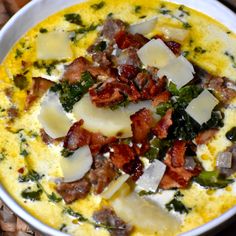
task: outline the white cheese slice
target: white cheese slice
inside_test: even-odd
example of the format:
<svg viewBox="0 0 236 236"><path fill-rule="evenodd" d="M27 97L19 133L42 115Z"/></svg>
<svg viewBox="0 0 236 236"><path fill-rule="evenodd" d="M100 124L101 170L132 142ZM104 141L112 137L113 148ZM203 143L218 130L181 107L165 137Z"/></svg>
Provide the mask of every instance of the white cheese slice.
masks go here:
<svg viewBox="0 0 236 236"><path fill-rule="evenodd" d="M60 163L64 177L64 182L73 182L79 180L84 177L84 176L90 169L93 162L93 160L89 146L86 145L78 149L70 156L66 158L63 157L60 161Z"/></svg>
<svg viewBox="0 0 236 236"><path fill-rule="evenodd" d="M155 27L157 23L157 17L154 17L152 18L139 23L130 25L129 31L131 32L129 33L135 34L137 33L145 35L149 33L154 30Z"/></svg>
<svg viewBox="0 0 236 236"><path fill-rule="evenodd" d="M179 57L174 59L169 62L169 64L159 70L157 74L159 78L165 76L175 84L177 84L176 85L178 89L182 87L192 80L194 78L193 73L194 73L194 69L190 62L185 58L183 56L179 56Z"/></svg>
<svg viewBox="0 0 236 236"><path fill-rule="evenodd" d="M83 119L84 123L83 127L88 130L94 132L99 132L104 135L110 137L108 136L127 137L132 137L131 124L130 115L122 109L112 110L108 108L99 108L94 105L91 101L90 97L87 95L74 105L73 112L74 115L77 120Z"/></svg>
<svg viewBox="0 0 236 236"><path fill-rule="evenodd" d="M46 133L51 137L55 139L57 138L64 137L67 133L72 124L71 120L68 118L59 100L59 98L56 93L50 92L45 96L45 97L41 105L40 112L38 117L39 121L41 124Z"/></svg>
<svg viewBox="0 0 236 236"><path fill-rule="evenodd" d="M127 180L129 177L129 175L126 174L119 176L117 179L112 181L108 186L102 193L101 196L105 199L110 199L121 187Z"/></svg>
<svg viewBox="0 0 236 236"><path fill-rule="evenodd" d="M206 122L211 118L211 115L212 111L214 108L219 102L207 89L203 89L205 90L197 97L190 102L186 109L186 112L196 121L201 125Z"/></svg>
<svg viewBox="0 0 236 236"><path fill-rule="evenodd" d="M161 27L160 30L164 35L165 38L169 40L173 40L175 41L182 42L188 37L189 33L189 31L184 29L176 28L169 26L164 26L166 27Z"/></svg>
<svg viewBox="0 0 236 236"><path fill-rule="evenodd" d="M58 60L70 58L72 57L72 51L70 47L70 41L67 32L53 31L52 32L44 33L39 34L37 39L36 42L37 54L37 58L43 60L48 60L53 59Z"/></svg>
<svg viewBox="0 0 236 236"><path fill-rule="evenodd" d="M155 192L164 174L166 169L166 165L162 162L158 160L155 160L144 172L142 176L136 181L136 184L144 190L147 191Z"/></svg>
<svg viewBox="0 0 236 236"><path fill-rule="evenodd" d="M172 215L160 206L156 204L153 204L148 201L143 199L133 192L126 194L120 191L116 195L111 201L111 205L114 209L118 216L122 218L124 221L133 225L138 229L144 230L147 235L154 235L157 231L159 236L167 236L174 235L178 230L180 226L180 222L179 219Z"/></svg>
<svg viewBox="0 0 236 236"><path fill-rule="evenodd" d="M141 48L139 49L137 53L142 63L146 66L153 66L159 68L161 68L167 65L171 60L175 58L175 56L173 52L169 49L161 39L152 39Z"/></svg>

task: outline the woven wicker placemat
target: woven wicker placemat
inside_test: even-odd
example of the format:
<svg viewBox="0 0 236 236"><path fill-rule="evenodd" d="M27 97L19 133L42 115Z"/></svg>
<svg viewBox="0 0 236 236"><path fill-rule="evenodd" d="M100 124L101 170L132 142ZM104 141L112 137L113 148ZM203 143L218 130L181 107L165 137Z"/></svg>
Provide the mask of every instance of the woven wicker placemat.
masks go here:
<svg viewBox="0 0 236 236"><path fill-rule="evenodd" d="M0 200L0 236L41 236L43 235L34 230L30 228L30 226L23 221L18 217ZM31 0L0 0L0 28L8 21L10 17L14 14L23 6ZM217 235L218 236L225 235L229 236L231 235L235 235L234 233L236 229L235 224L232 224L232 225ZM235 11L236 7L236 0L219 0L234 9Z"/></svg>

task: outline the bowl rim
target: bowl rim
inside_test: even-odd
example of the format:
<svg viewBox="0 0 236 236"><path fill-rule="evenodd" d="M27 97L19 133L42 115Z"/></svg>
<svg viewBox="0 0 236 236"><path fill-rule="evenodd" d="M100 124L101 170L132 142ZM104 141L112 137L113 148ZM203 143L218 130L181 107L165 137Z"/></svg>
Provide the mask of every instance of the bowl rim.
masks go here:
<svg viewBox="0 0 236 236"><path fill-rule="evenodd" d="M86 0L67 0L66 2L63 0L58 0L52 3L58 7L53 10L45 12L43 17L38 17L37 23L31 23L30 18L27 18L27 14L37 8L38 9L47 2L49 5L49 0L34 0L29 3L15 14L0 31L0 46L1 50L0 57L0 63L2 62L10 49L22 35L39 22L51 15L63 9L73 5L78 4ZM236 19L236 14L222 4L216 0L206 0L202 1L190 0L165 0L167 1L185 5L198 11L202 12L220 22L230 29L236 33L236 26L234 23ZM33 216L26 210L17 203L14 199L5 189L0 182L0 197L7 206L17 215L28 223L34 228L41 232L45 235L56 236L64 236L69 234L67 234L59 231L43 223L39 220ZM200 235L209 231L224 223L236 215L236 206L230 209L223 214L207 223L191 230L187 232L181 234L181 236L187 236ZM18 34L17 29L18 26L22 26L21 34ZM21 19L29 20L27 23L22 25ZM208 11L206 6L211 6L211 9ZM3 42L7 40L7 44Z"/></svg>

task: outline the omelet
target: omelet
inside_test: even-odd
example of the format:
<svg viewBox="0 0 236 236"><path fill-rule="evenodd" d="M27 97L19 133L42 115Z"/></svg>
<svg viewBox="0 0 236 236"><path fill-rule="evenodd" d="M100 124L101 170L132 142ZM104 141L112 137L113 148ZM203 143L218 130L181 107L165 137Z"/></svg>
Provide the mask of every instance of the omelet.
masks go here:
<svg viewBox="0 0 236 236"><path fill-rule="evenodd" d="M181 79L175 81L167 63L171 61L171 68L175 62L178 68L185 67L183 74L192 79L198 67L217 77L228 77L232 95L236 89L236 35L220 23L209 17L185 6L157 0L149 0L147 4L140 0L99 1L90 0L61 11L49 17L28 31L12 48L0 67L0 179L1 183L16 201L31 214L44 223L54 228L71 235L118 235L124 228L116 228L112 223L95 221L94 213L105 207L118 216L122 227L127 223L127 232L133 236L150 235L177 235L200 226L221 215L236 204L235 176L232 172L221 186L202 184L198 181L192 180L188 187L163 190L155 185L164 175L168 164L154 152L156 161L148 159L144 154L141 158L144 173L140 174L136 186L124 169L120 168L118 176L100 194L90 193L79 199L66 202L57 186L64 181L68 183L81 179L93 166L92 152L87 146L72 150L65 149L65 142L62 138L68 135L74 125L83 120L83 128L87 132L102 133L103 137L114 137L125 141L127 156L132 144L129 139L133 132L130 118L140 110L147 108L151 109L155 122L160 122L163 114L159 113L152 107L150 98L138 103L122 107L102 108L102 104L95 106L89 99L88 89L93 86L94 82L87 87L81 83L85 91L74 101L72 97L65 102L63 95L66 91L56 86L68 76L68 69L76 58L86 57L89 63L93 60L87 49L93 45L93 50L102 51L107 41L100 41L102 27L107 18L117 19L129 25L131 33L140 33L145 35L144 44L139 47L138 56L142 63L142 71L150 66L158 68L156 75L170 77L171 81L177 84L177 90L189 82ZM215 174L219 153L234 152L230 149L236 140L236 120L236 101L234 97L229 103L223 102L221 122L224 124L216 127L218 131L206 142L196 146L196 163L209 174ZM38 91L38 99L34 98L35 94L31 94L36 78L47 79L47 92ZM153 190L153 184L147 188L145 177L150 166L163 173L156 177ZM203 95L205 100L212 96L213 108L205 107L204 116L210 111L210 115L215 106L219 105L221 96L205 90L208 95ZM158 61L150 50L146 47L152 40L162 56ZM191 99L188 103L188 113L197 120ZM115 57L125 45L121 39L119 47L114 48L112 53ZM177 50L180 44L182 50L177 52L178 56L163 43L172 41L172 50ZM109 77L100 74L98 80L102 85ZM94 70L89 70L90 74L83 74L83 76L93 76ZM202 106L198 104L197 109L199 114ZM203 117L203 123L210 119ZM228 169L232 168L228 160ZM114 146L111 152L116 150Z"/></svg>

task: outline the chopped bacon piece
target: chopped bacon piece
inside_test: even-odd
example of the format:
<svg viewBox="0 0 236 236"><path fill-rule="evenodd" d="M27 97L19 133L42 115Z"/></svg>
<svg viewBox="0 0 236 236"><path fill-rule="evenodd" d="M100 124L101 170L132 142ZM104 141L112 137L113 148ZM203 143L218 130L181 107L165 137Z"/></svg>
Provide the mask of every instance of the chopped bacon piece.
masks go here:
<svg viewBox="0 0 236 236"><path fill-rule="evenodd" d="M130 116L132 123L131 125L133 134L133 141L136 143L145 143L145 142L147 139L151 129L153 127L154 119L153 119L151 111L145 108L141 109L141 110Z"/></svg>
<svg viewBox="0 0 236 236"><path fill-rule="evenodd" d="M139 177L143 174L143 164L139 158L137 156L136 158L128 163L126 163L123 167L123 171L128 174L132 176L133 181L137 181Z"/></svg>
<svg viewBox="0 0 236 236"><path fill-rule="evenodd" d="M169 152L166 157L164 161L164 162L167 166L167 169L162 179L160 184L160 188L164 189L177 188L186 188L188 185L192 177L199 175L199 174L201 171L202 170L200 165L198 163L196 166L194 169L195 170L187 170L183 167L185 166L177 167L173 167L172 163L172 159L171 152Z"/></svg>
<svg viewBox="0 0 236 236"><path fill-rule="evenodd" d="M166 138L168 134L168 130L169 128L173 123L171 119L173 111L173 109L171 108L167 110L166 114L162 117L160 121L158 121L156 125L152 130L155 135L159 138L162 139Z"/></svg>
<svg viewBox="0 0 236 236"><path fill-rule="evenodd" d="M133 143L133 149L136 155L139 156L143 156L150 148L150 144L148 140L144 143L140 144Z"/></svg>
<svg viewBox="0 0 236 236"><path fill-rule="evenodd" d="M94 160L94 165L92 169L90 171L88 176L92 185L94 186L94 189L96 194L100 194L117 175L117 171L113 164L112 164L111 160L107 159L103 156L99 155L97 155Z"/></svg>
<svg viewBox="0 0 236 236"><path fill-rule="evenodd" d="M28 110L35 100L43 96L46 91L55 83L53 82L48 80L40 77L33 77L32 80L32 85L30 89L27 93L28 93L27 96L26 101L25 110Z"/></svg>
<svg viewBox="0 0 236 236"><path fill-rule="evenodd" d="M171 93L170 92L166 90L167 91L162 92L156 96L152 102L152 106L157 106L162 103L164 103L170 100L171 96Z"/></svg>
<svg viewBox="0 0 236 236"><path fill-rule="evenodd" d="M73 202L78 199L82 199L86 197L89 192L90 192L91 186L90 182L85 178L82 179L75 182L67 183L60 183L56 188L57 191L62 197L67 204L69 204Z"/></svg>
<svg viewBox="0 0 236 236"><path fill-rule="evenodd" d="M178 43L174 41L166 41L165 43L172 51L175 55L180 55L181 51L181 44Z"/></svg>
<svg viewBox="0 0 236 236"><path fill-rule="evenodd" d="M208 143L214 136L218 131L219 130L215 128L211 128L213 129L206 130L199 133L198 134L196 138L195 139L196 144L199 145Z"/></svg>
<svg viewBox="0 0 236 236"><path fill-rule="evenodd" d="M119 75L120 73L121 77L124 77L128 79L129 80L134 79L137 75L139 72L139 68L136 67L132 65L128 65L126 63L125 65L121 65L118 67Z"/></svg>
<svg viewBox="0 0 236 236"><path fill-rule="evenodd" d="M141 100L141 95L139 91L137 89L133 82L131 82L130 87L130 89L129 100L133 102L137 102L140 98Z"/></svg>
<svg viewBox="0 0 236 236"><path fill-rule="evenodd" d="M7 112L9 119L10 122L13 122L15 119L16 118L19 116L19 112L18 108L13 105L12 107L11 105L11 107L7 109Z"/></svg>
<svg viewBox="0 0 236 236"><path fill-rule="evenodd" d="M127 163L128 163L135 158L132 148L130 147L126 144L115 144L111 145L111 147L112 151L111 152L111 157L110 157L113 164L118 168L122 169L123 166Z"/></svg>
<svg viewBox="0 0 236 236"><path fill-rule="evenodd" d="M72 151L77 149L85 145L89 145L92 155L96 155L104 145L117 141L115 137L106 137L99 133L95 133L88 131L80 126L84 125L83 124L83 120L79 120L81 121L74 123L68 132L67 136L65 138L64 143L64 147Z"/></svg>
<svg viewBox="0 0 236 236"><path fill-rule="evenodd" d="M101 149L104 145L115 142L116 140L116 138L114 137L106 137L99 133L91 133L90 148L93 155L96 155Z"/></svg>
<svg viewBox="0 0 236 236"><path fill-rule="evenodd" d="M43 142L48 145L53 143L54 144L58 144L64 140L64 137L55 139L51 138L45 131L44 129L40 129L40 135L42 139Z"/></svg>
<svg viewBox="0 0 236 236"><path fill-rule="evenodd" d="M149 40L142 35L140 34L135 34L135 35L127 33L126 31L121 31L117 33L115 37L115 40L117 44L120 49L125 49L131 47L137 48L138 49L140 48L148 42Z"/></svg>
<svg viewBox="0 0 236 236"><path fill-rule="evenodd" d="M89 145L90 143L91 137L91 133L85 129L81 127L85 121L81 120L80 121L73 124L71 128L70 128L64 141L64 147L70 150L75 150L85 145Z"/></svg>
<svg viewBox="0 0 236 236"><path fill-rule="evenodd" d="M186 142L181 140L175 140L173 146L170 151L172 166L175 167L179 167L184 166L185 161L184 156L185 158L186 146Z"/></svg>
<svg viewBox="0 0 236 236"><path fill-rule="evenodd" d="M140 72L136 77L134 80L135 85L136 85L140 92L141 96L141 98L145 100L150 99L152 99L159 93L160 89L157 82L153 80L151 75L147 73L143 72Z"/></svg>
<svg viewBox="0 0 236 236"><path fill-rule="evenodd" d="M113 19L109 17L108 17L104 23L103 28L101 34L101 35L110 40L114 40L115 35L119 32L121 31L125 31L127 27L125 23L122 21L118 19Z"/></svg>

